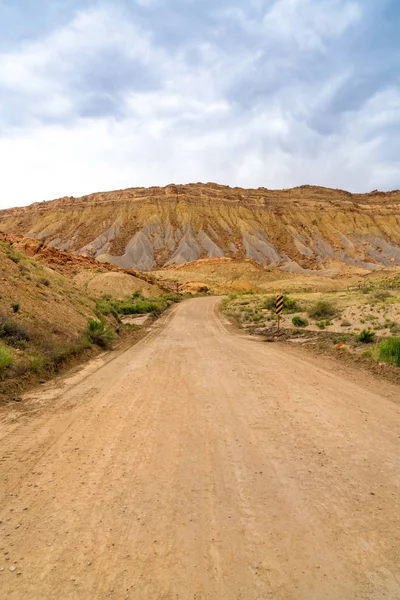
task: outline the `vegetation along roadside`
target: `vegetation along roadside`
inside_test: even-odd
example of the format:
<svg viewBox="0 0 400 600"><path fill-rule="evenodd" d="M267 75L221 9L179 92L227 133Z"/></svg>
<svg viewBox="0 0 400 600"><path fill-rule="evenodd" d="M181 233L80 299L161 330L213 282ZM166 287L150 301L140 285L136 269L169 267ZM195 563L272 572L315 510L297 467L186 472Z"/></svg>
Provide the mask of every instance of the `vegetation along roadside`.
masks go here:
<svg viewBox="0 0 400 600"><path fill-rule="evenodd" d="M284 292L284 309L281 321L281 328L278 332L275 310L275 294L232 294L224 299L222 305L224 313L237 322L240 327L252 334L263 336L266 341L278 341L304 345L317 350L321 353L327 353L347 362L356 363L392 381L400 382L400 279L398 275L389 279L377 280L374 285L323 293L317 292L291 294Z"/></svg>
<svg viewBox="0 0 400 600"><path fill-rule="evenodd" d="M26 256L5 242L0 242L0 403L20 400L22 391L37 383L45 381L69 367L94 356L99 352L110 349L122 340L133 341L141 336L143 321L135 325L135 318L145 317L150 323L173 304L184 298L178 294L168 293L152 298L144 298L138 291L120 301L108 296L94 298L67 277Z"/></svg>

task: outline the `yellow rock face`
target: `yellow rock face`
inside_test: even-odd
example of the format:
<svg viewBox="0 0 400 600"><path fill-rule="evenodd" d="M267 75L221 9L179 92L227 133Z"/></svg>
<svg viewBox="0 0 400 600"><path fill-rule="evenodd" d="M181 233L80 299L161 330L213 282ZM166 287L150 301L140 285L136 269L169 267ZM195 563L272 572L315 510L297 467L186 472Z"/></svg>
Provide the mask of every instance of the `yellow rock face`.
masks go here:
<svg viewBox="0 0 400 600"><path fill-rule="evenodd" d="M208 258L250 259L266 267L290 273L324 275L329 276L349 270L360 274L400 265L400 192L374 192L364 195L351 194L344 191L308 186L279 191L263 189L247 190L210 184L172 185L163 188L138 188L40 203L21 209L12 209L0 212L0 231L16 233L35 238L62 250L67 250L119 266L147 271Z"/></svg>

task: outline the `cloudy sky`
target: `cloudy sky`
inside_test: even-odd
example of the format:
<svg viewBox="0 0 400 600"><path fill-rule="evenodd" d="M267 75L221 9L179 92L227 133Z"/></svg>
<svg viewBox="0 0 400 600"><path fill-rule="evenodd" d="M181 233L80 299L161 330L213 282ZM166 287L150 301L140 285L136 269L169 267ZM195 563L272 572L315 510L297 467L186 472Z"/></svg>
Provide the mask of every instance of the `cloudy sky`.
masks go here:
<svg viewBox="0 0 400 600"><path fill-rule="evenodd" d="M0 0L0 207L28 204L40 200L125 187L206 181L249 187L283 188L307 183L360 191L400 189L400 4L398 0L174 0Z"/></svg>

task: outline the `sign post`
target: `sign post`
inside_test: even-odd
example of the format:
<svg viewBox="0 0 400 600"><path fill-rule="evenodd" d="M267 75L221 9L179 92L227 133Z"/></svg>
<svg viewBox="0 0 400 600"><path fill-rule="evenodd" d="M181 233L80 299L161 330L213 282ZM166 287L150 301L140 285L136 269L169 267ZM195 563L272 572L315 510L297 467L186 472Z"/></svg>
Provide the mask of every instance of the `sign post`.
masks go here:
<svg viewBox="0 0 400 600"><path fill-rule="evenodd" d="M283 297L281 294L277 294L276 299L276 313L278 316L278 332L280 329L280 322L282 311L283 313L284 301Z"/></svg>

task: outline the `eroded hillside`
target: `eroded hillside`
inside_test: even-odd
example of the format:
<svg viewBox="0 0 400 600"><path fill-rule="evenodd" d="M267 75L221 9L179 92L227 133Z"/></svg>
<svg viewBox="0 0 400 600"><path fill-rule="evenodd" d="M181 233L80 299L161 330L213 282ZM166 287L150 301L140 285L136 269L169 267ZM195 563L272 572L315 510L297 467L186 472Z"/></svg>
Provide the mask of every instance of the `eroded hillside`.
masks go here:
<svg viewBox="0 0 400 600"><path fill-rule="evenodd" d="M124 268L132 268L146 271L205 258L226 257L241 259L247 258L283 271L309 274L330 275L347 270L361 274L400 264L400 192L374 192L364 195L351 194L344 191L307 186L279 191L263 189L247 190L210 184L172 185L163 188L138 188L106 193L98 193L77 199L71 197L0 212L0 230L27 235L62 250L67 250Z"/></svg>

